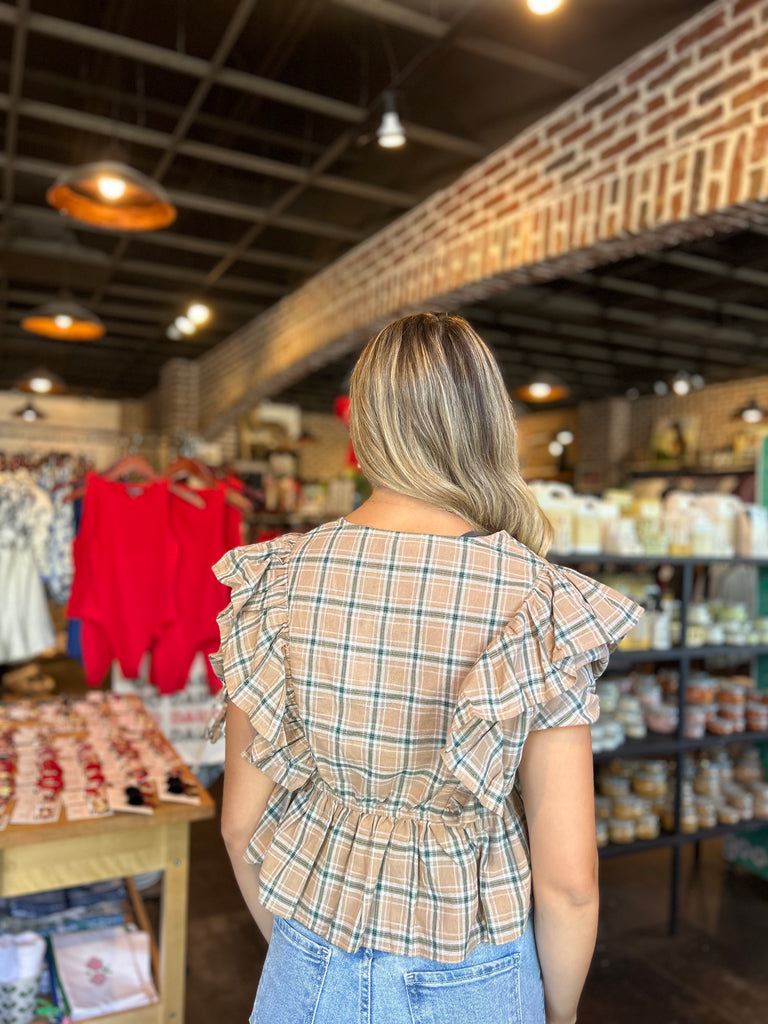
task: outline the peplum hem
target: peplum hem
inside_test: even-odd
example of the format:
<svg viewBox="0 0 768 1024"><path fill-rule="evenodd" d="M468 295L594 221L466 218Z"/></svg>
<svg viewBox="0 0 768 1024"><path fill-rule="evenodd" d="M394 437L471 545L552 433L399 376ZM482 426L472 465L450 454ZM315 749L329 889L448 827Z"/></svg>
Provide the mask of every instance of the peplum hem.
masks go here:
<svg viewBox="0 0 768 1024"><path fill-rule="evenodd" d="M345 804L318 777L299 791L275 797L274 814L268 809L250 843L247 860L259 865L259 901L277 916L296 920L350 954L364 946L411 956L422 956L447 962L461 962L480 941L500 944L514 940L524 931L530 910L530 875L527 841L523 825L511 811L502 817L471 814L469 823L447 822L438 816L372 811Z"/></svg>
<svg viewBox="0 0 768 1024"><path fill-rule="evenodd" d="M593 724L600 715L593 683L606 669L610 653L641 617L642 609L623 595L574 571L544 563L521 607L488 646L463 681L442 758L447 769L488 809L499 816L513 787L526 736L532 729L555 725ZM504 725L516 719L514 728Z"/></svg>
<svg viewBox="0 0 768 1024"><path fill-rule="evenodd" d="M316 770L297 709L290 680L288 635L287 558L300 535L288 534L263 544L236 548L225 555L213 568L216 577L231 590L231 602L217 618L221 639L219 650L210 656L211 667L226 689L227 697L247 714L256 735L243 755L275 782L289 790L300 788Z"/></svg>

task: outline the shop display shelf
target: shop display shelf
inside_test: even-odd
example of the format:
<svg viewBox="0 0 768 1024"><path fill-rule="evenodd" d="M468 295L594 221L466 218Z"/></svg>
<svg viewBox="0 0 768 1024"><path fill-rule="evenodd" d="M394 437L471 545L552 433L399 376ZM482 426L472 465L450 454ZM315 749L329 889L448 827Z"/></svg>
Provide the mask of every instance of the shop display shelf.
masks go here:
<svg viewBox="0 0 768 1024"><path fill-rule="evenodd" d="M687 557L679 556L626 556L605 554L579 555L550 553L546 556L551 563L579 569L582 566L607 566L620 565L655 568L661 566L686 567L706 567L712 565L742 565L768 568L768 558L750 557L746 556L722 557L700 555Z"/></svg>
<svg viewBox="0 0 768 1024"><path fill-rule="evenodd" d="M620 669L624 666L646 662L662 663L700 660L712 657L727 657L736 658L746 661L756 657L768 654L768 645L722 645L674 647L666 649L615 650L611 656L610 669Z"/></svg>
<svg viewBox="0 0 768 1024"><path fill-rule="evenodd" d="M768 654L768 645L731 646L727 645L686 646L686 624L692 599L696 571L715 565L743 565L768 569L768 559L743 557L727 558L687 557L622 557L602 555L561 556L561 563L588 572L608 566L617 567L657 569L661 566L672 566L680 569L678 581L683 626L682 645L665 650L614 651L608 668L620 671L625 667L645 663L674 663L678 665L680 685L677 696L680 721L684 720L687 688L693 663L711 657L739 659L744 663ZM707 735L701 739L688 739L679 732L674 735L649 734L644 740L628 741L612 751L602 751L594 757L596 762L643 756L670 756L676 759L676 774L674 794L675 807L679 809L682 798L682 777L684 758L691 750L741 743L762 743L768 741L768 733L757 731L726 736ZM658 839L627 844L611 844L600 851L601 856L615 856L658 848L670 848L672 852L669 923L670 934L675 934L678 926L681 888L681 851L684 845L704 839L728 835L733 832L768 827L768 821L750 821L734 826L724 826L688 834L678 829L673 833L661 835ZM552 561L558 562L557 556L552 556Z"/></svg>
<svg viewBox="0 0 768 1024"><path fill-rule="evenodd" d="M650 732L643 740L627 740L617 748L593 753L593 760L598 763L619 759L650 756L662 756L674 754L681 749L685 751L701 750L711 747L735 744L768 742L768 731L749 731L724 736L707 733L702 739L694 739Z"/></svg>
<svg viewBox="0 0 768 1024"><path fill-rule="evenodd" d="M599 857L604 858L643 853L652 849L673 848L678 849L686 845L710 839L723 838L735 832L743 832L763 830L768 830L768 821L759 819L752 819L733 825L724 825L689 833L663 833L654 840L637 840L631 843L623 844L610 843L599 850Z"/></svg>

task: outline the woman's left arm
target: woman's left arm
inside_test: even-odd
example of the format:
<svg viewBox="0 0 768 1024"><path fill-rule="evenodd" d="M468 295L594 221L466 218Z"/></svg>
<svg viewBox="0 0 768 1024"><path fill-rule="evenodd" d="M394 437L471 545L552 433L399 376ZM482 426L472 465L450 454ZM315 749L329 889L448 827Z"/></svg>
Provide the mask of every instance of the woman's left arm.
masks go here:
<svg viewBox="0 0 768 1024"><path fill-rule="evenodd" d="M259 867L244 860L248 844L264 812L275 783L257 768L241 756L252 741L255 733L246 714L230 701L227 706L226 721L225 765L221 825L221 831L239 888L246 904L257 925L267 941L271 939L273 915L260 904L258 896Z"/></svg>

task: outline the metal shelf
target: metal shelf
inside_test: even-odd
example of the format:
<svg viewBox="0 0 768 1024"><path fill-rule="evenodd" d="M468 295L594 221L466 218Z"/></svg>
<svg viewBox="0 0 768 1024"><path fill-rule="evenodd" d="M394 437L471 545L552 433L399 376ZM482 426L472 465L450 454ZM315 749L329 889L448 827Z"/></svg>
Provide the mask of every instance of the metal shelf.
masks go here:
<svg viewBox="0 0 768 1024"><path fill-rule="evenodd" d="M732 565L747 565L761 567L768 567L768 558L698 556L690 557L662 556L626 556L603 554L575 556L550 552L547 557L551 563L573 568L589 565L618 565L655 567L660 565L681 567L688 566Z"/></svg>
<svg viewBox="0 0 768 1024"><path fill-rule="evenodd" d="M768 731L749 731L724 736L707 733L702 739L694 739L672 735L650 733L644 740L628 740L614 750L597 752L592 756L596 764L617 759L651 756L662 756L676 753L680 749L687 751L703 749L708 747L721 746L742 743L755 743L768 742Z"/></svg>
<svg viewBox="0 0 768 1024"><path fill-rule="evenodd" d="M632 843L622 844L610 844L599 849L600 858L642 853L652 849L673 848L678 849L686 845L709 839L726 837L735 832L757 831L763 829L768 830L768 821L754 819L733 825L724 825L709 829L699 830L692 833L666 833L653 840L639 840Z"/></svg>
<svg viewBox="0 0 768 1024"><path fill-rule="evenodd" d="M768 654L768 644L733 646L723 644L692 647L675 647L663 650L623 650L619 648L611 654L610 668L615 668L623 663L630 664L649 662L689 661L711 657L738 657L745 661L754 657Z"/></svg>

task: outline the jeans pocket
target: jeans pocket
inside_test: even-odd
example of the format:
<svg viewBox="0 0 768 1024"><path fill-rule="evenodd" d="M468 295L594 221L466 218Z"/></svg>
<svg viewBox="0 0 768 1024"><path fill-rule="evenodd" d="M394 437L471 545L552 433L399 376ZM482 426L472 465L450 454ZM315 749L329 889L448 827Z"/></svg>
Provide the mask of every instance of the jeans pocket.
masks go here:
<svg viewBox="0 0 768 1024"><path fill-rule="evenodd" d="M331 951L291 928L289 924L276 916L267 956L261 976L249 1024L314 1024L317 1007L322 992Z"/></svg>
<svg viewBox="0 0 768 1024"><path fill-rule="evenodd" d="M520 954L515 952L491 961L473 966L440 969L405 973L404 978L412 1024L494 1024L521 1024L522 1018L520 998Z"/></svg>

